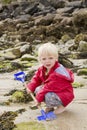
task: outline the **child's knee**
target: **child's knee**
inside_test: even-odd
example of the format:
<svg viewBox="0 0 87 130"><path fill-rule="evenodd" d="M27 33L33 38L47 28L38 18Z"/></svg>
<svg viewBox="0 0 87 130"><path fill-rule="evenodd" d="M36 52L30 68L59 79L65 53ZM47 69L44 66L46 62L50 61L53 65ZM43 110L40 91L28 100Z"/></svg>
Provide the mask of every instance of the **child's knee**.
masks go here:
<svg viewBox="0 0 87 130"><path fill-rule="evenodd" d="M48 92L45 96L45 101L48 102L52 99L52 97L51 92Z"/></svg>
<svg viewBox="0 0 87 130"><path fill-rule="evenodd" d="M38 86L35 90L34 93L37 94L42 88L42 86Z"/></svg>

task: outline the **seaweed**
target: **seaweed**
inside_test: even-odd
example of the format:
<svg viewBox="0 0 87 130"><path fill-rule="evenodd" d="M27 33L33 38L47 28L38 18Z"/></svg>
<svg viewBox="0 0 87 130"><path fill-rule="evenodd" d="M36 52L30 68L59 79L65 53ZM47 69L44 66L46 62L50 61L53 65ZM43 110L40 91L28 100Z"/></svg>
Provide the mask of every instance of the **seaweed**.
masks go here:
<svg viewBox="0 0 87 130"><path fill-rule="evenodd" d="M13 128L16 128L16 124L14 123L15 117L17 117L19 113L21 113L25 111L25 109L20 109L14 112L12 111L4 112L0 117L0 130L13 130Z"/></svg>

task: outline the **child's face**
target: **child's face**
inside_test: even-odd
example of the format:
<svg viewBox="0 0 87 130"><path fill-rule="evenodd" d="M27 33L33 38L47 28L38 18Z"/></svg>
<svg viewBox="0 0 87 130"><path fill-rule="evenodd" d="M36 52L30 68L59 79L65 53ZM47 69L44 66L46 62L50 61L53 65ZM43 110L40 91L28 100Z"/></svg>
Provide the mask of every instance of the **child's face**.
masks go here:
<svg viewBox="0 0 87 130"><path fill-rule="evenodd" d="M43 66L47 68L47 70L50 70L54 65L57 60L54 56L50 55L46 56L48 55L45 55L40 57L40 62L41 62Z"/></svg>

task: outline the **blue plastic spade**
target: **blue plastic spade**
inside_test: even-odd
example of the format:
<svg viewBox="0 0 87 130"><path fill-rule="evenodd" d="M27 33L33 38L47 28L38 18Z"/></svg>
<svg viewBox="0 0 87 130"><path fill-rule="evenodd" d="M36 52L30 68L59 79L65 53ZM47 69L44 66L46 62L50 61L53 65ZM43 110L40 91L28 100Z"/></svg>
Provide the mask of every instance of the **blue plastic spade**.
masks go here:
<svg viewBox="0 0 87 130"><path fill-rule="evenodd" d="M37 117L37 118L39 121L46 120L52 120L56 118L56 116L53 111L46 113L45 114L44 110L41 110L41 114L43 115Z"/></svg>
<svg viewBox="0 0 87 130"><path fill-rule="evenodd" d="M23 84L25 80L25 74L22 70L21 72L19 72L15 74L14 75L14 79L17 80L21 81Z"/></svg>
<svg viewBox="0 0 87 130"><path fill-rule="evenodd" d="M46 113L45 112L42 108L41 110L41 116L37 116L37 118L39 121L46 120L52 120L56 118L56 116L53 112L53 111ZM21 81L23 84L25 81L25 74L22 70L21 72L19 72L15 74L14 75L14 79L17 80ZM31 95L34 99L36 97L32 96L32 93Z"/></svg>

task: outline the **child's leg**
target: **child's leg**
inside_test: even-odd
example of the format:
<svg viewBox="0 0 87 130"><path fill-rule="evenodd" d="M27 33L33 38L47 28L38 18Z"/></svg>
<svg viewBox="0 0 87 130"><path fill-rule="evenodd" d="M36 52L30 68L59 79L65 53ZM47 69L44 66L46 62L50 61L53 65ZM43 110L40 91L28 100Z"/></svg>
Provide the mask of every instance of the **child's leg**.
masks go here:
<svg viewBox="0 0 87 130"><path fill-rule="evenodd" d="M55 114L59 114L65 111L65 107L62 105L61 105L57 107L54 111Z"/></svg>
<svg viewBox="0 0 87 130"><path fill-rule="evenodd" d="M52 92L48 92L45 96L45 102L47 107L46 110L48 110L48 111L45 112L49 112L49 109L50 110L54 108L54 107L58 107L56 108L58 109L54 110L55 114L56 114L60 113L64 111L64 107L61 100L56 94Z"/></svg>

